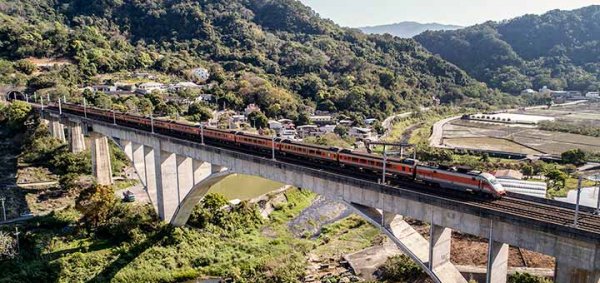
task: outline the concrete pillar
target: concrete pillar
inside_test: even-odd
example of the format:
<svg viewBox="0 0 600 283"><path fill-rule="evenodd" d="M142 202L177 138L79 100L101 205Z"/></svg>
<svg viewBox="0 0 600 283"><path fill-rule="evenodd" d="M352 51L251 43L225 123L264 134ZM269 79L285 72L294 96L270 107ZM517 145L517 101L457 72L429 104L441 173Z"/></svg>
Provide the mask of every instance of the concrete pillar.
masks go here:
<svg viewBox="0 0 600 283"><path fill-rule="evenodd" d="M212 167L210 163L197 160L194 159L192 162L193 180L193 184L195 185L199 183L206 178L212 173Z"/></svg>
<svg viewBox="0 0 600 283"><path fill-rule="evenodd" d="M600 271L594 271L596 272L581 269L576 266L574 266L568 260L564 260L560 258L556 258L555 277L555 282L560 283L564 282L575 283L600 283Z"/></svg>
<svg viewBox="0 0 600 283"><path fill-rule="evenodd" d="M508 265L509 249L509 245L502 243L494 241L491 238L489 241L488 252L487 275L486 283L507 283Z"/></svg>
<svg viewBox="0 0 600 283"><path fill-rule="evenodd" d="M93 176L96 177L98 184L103 185L110 185L113 183L112 178L112 173L108 141L107 137L97 133L93 132L90 135L91 142L92 170Z"/></svg>
<svg viewBox="0 0 600 283"><path fill-rule="evenodd" d="M50 122L49 127L51 135L55 138L59 140L64 143L66 140L64 131L64 127L59 121L55 119L51 119Z"/></svg>
<svg viewBox="0 0 600 283"><path fill-rule="evenodd" d="M68 126L69 131L69 141L70 149L72 153L78 153L84 151L86 149L84 136L82 131L82 127L80 123L71 122Z"/></svg>
<svg viewBox="0 0 600 283"><path fill-rule="evenodd" d="M176 156L177 166L177 202L178 208L182 201L192 188L194 185L194 181L193 162L192 158L187 157L178 155Z"/></svg>
<svg viewBox="0 0 600 283"><path fill-rule="evenodd" d="M147 186L146 175L146 171L144 150L144 146L141 144L132 143L132 157L131 159L134 167L143 186L145 187Z"/></svg>
<svg viewBox="0 0 600 283"><path fill-rule="evenodd" d="M144 154L144 166L145 164L144 172L146 184L146 189L149 197L156 211L158 212L158 198L157 194L158 180L157 178L160 174L160 168L156 165L160 165L160 159L158 163L155 156L160 154L151 147L143 146ZM158 155L158 159L161 157Z"/></svg>
<svg viewBox="0 0 600 283"><path fill-rule="evenodd" d="M170 221L178 207L177 180L177 167L176 154L160 150L160 154L155 154L156 161L157 192L158 214L161 220ZM155 151L159 151L156 148Z"/></svg>
<svg viewBox="0 0 600 283"><path fill-rule="evenodd" d="M450 263L451 241L451 234L452 230L448 228L432 224L430 230L430 240L429 259L429 263L430 269L434 271L445 264Z"/></svg>
<svg viewBox="0 0 600 283"><path fill-rule="evenodd" d="M120 140L120 143L126 156L130 159L128 160L133 160L133 153L132 142L127 140Z"/></svg>

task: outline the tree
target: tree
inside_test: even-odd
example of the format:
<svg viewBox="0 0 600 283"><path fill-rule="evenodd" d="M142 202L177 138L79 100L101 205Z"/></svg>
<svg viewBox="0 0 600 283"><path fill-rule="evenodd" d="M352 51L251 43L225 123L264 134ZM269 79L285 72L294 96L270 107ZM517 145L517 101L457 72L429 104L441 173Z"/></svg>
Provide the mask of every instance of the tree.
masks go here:
<svg viewBox="0 0 600 283"><path fill-rule="evenodd" d="M24 123L27 119L31 111L31 107L28 103L21 101L15 101L3 110L5 111L4 115L7 121L9 127L13 130L17 130L24 127Z"/></svg>
<svg viewBox="0 0 600 283"><path fill-rule="evenodd" d="M212 118L212 111L209 107L204 104L199 102L195 102L189 106L187 113L191 120L196 122L205 121Z"/></svg>
<svg viewBox="0 0 600 283"><path fill-rule="evenodd" d="M9 234L3 231L0 231L0 259L10 259L14 258L17 254L16 245L16 240Z"/></svg>
<svg viewBox="0 0 600 283"><path fill-rule="evenodd" d="M553 169L546 173L546 177L548 178L550 184L549 185L555 189L565 188L563 187L566 185L566 181L568 177L568 175L562 171L557 169Z"/></svg>
<svg viewBox="0 0 600 283"><path fill-rule="evenodd" d="M529 177L534 175L534 168L530 165L524 165L521 169L521 171L524 175Z"/></svg>
<svg viewBox="0 0 600 283"><path fill-rule="evenodd" d="M16 62L15 63L14 67L19 71L27 75L30 75L36 70L37 66L30 61L28 60L23 59L25 60L20 60Z"/></svg>
<svg viewBox="0 0 600 283"><path fill-rule="evenodd" d="M580 149L572 149L567 151L566 151L561 154L561 157L564 162L575 165L580 165L585 164L586 160L586 153Z"/></svg>
<svg viewBox="0 0 600 283"><path fill-rule="evenodd" d="M248 121L250 121L255 128L260 129L264 128L268 128L268 119L265 114L260 111L254 111L248 115Z"/></svg>
<svg viewBox="0 0 600 283"><path fill-rule="evenodd" d="M340 136L340 137L344 137L348 135L349 131L349 127L347 126L341 125L337 125L334 130L334 133Z"/></svg>
<svg viewBox="0 0 600 283"><path fill-rule="evenodd" d="M117 200L114 194L114 190L111 186L99 185L94 185L81 192L76 201L76 209L83 215L82 220L87 226L94 228L106 223L109 217L111 211Z"/></svg>
<svg viewBox="0 0 600 283"><path fill-rule="evenodd" d="M552 282L552 281L545 278L536 276L526 273L521 273L517 272L516 274L512 275L509 276L508 281L510 283L548 283Z"/></svg>

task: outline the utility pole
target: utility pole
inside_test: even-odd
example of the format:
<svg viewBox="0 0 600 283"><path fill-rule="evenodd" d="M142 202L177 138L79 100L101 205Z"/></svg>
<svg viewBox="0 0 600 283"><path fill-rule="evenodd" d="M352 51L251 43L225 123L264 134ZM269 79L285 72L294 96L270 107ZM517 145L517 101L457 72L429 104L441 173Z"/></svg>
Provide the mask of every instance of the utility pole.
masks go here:
<svg viewBox="0 0 600 283"><path fill-rule="evenodd" d="M16 225L15 230L16 241L17 247L17 253L20 254L19 236L20 232L19 233L18 228Z"/></svg>
<svg viewBox="0 0 600 283"><path fill-rule="evenodd" d="M272 160L276 160L275 155L275 133L273 133L272 136Z"/></svg>
<svg viewBox="0 0 600 283"><path fill-rule="evenodd" d="M83 99L84 113L84 117L87 118L87 102L85 96Z"/></svg>
<svg viewBox="0 0 600 283"><path fill-rule="evenodd" d="M578 180L577 196L576 201L576 206L574 219L573 226L576 227L578 226L578 219L579 209L580 197L582 182L582 177L580 176Z"/></svg>
<svg viewBox="0 0 600 283"><path fill-rule="evenodd" d="M3 216L3 221L6 222L7 220L6 216L5 203L6 198L3 195L1 198L0 196L0 200L2 204Z"/></svg>
<svg viewBox="0 0 600 283"><path fill-rule="evenodd" d="M204 145L205 145L204 140L204 122L202 122L200 123L201 131L201 144Z"/></svg>

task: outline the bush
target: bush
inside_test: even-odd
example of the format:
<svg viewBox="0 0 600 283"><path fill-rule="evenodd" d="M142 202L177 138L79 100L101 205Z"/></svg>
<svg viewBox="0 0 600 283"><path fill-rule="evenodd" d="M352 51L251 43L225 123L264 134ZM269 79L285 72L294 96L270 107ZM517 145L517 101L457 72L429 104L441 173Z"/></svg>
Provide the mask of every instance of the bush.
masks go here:
<svg viewBox="0 0 600 283"><path fill-rule="evenodd" d="M509 276L508 281L510 283L548 283L552 282L551 280L544 278L535 276L525 273L519 273L517 272L516 274L512 275Z"/></svg>
<svg viewBox="0 0 600 283"><path fill-rule="evenodd" d="M424 277L425 275L418 265L406 255L397 255L399 256L394 256L388 259L380 269L379 271L380 273L379 278L383 280L387 280L395 282L413 282L420 278Z"/></svg>
<svg viewBox="0 0 600 283"><path fill-rule="evenodd" d="M37 68L35 64L28 60L23 59L23 60L16 61L14 66L16 70L28 75L31 75L36 69Z"/></svg>

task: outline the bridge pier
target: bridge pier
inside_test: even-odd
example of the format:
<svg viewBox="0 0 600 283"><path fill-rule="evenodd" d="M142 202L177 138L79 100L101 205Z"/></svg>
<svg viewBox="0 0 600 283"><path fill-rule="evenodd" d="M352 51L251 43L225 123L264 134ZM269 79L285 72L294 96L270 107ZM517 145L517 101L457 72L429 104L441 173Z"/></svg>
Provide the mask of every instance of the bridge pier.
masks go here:
<svg viewBox="0 0 600 283"><path fill-rule="evenodd" d="M490 236L488 242L488 253L487 272L486 283L507 283L508 266L509 250L509 245L499 242L493 240L494 235L494 231L493 222L490 222Z"/></svg>
<svg viewBox="0 0 600 283"><path fill-rule="evenodd" d="M93 176L96 178L98 184L103 185L109 185L113 184L112 176L112 172L109 147L108 142L108 138L101 134L94 132L90 133L91 145L92 167Z"/></svg>
<svg viewBox="0 0 600 283"><path fill-rule="evenodd" d="M558 283L566 282L573 283L600 283L600 271L598 270L592 271L586 270L578 266L573 265L572 261L567 260L569 259L558 258L557 256L556 260L555 273L555 282Z"/></svg>
<svg viewBox="0 0 600 283"><path fill-rule="evenodd" d="M451 246L451 239L452 231L451 229L433 224L431 224L430 227L429 252L429 268L435 272L444 274L449 272L445 270L450 266L454 267L453 266L450 260Z"/></svg>
<svg viewBox="0 0 600 283"><path fill-rule="evenodd" d="M85 151L86 147L81 123L74 122L70 121L69 123L68 121L69 143L70 149L72 153L77 153Z"/></svg>
<svg viewBox="0 0 600 283"><path fill-rule="evenodd" d="M66 141L64 129L64 125L60 122L58 118L52 118L50 119L49 120L49 129L52 136L53 137L59 140L63 143L67 142Z"/></svg>

